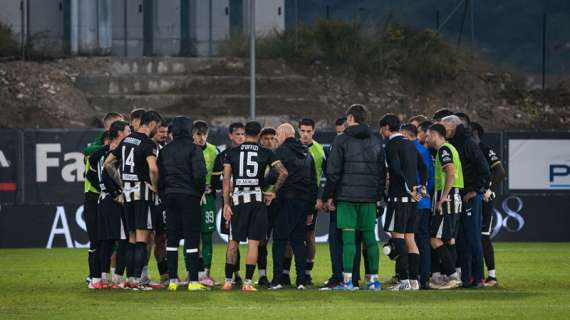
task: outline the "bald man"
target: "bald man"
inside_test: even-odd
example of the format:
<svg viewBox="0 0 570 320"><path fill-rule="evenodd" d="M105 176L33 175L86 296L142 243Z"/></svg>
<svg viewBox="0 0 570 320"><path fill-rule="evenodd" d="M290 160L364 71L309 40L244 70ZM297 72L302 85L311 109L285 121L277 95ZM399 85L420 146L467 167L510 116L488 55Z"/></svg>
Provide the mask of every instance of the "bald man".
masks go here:
<svg viewBox="0 0 570 320"><path fill-rule="evenodd" d="M306 289L305 264L307 257L307 249L305 241L306 231L306 225L312 221L311 210L315 206L317 199L317 187L315 183L316 177L315 165L307 147L295 138L295 128L289 123L280 125L277 129L277 135L278 147L276 151L277 159L281 161L287 170L288 176L282 187L276 194L276 199L279 210L275 222L273 237L273 280L270 288L274 290L282 289L283 285L282 277L285 248L289 240L295 257L296 271L296 286L298 290Z"/></svg>

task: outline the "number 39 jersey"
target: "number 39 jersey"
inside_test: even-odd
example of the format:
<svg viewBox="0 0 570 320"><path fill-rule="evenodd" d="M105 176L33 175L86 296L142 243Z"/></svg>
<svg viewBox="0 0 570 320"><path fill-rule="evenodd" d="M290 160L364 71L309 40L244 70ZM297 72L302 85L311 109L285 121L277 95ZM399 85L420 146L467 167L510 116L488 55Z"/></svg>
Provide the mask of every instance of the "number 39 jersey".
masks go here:
<svg viewBox="0 0 570 320"><path fill-rule="evenodd" d="M251 202L253 196L255 201L262 202L261 189L267 166L272 166L278 161L276 156L271 150L267 149L256 143L246 142L238 146L231 149L227 154L224 160L224 165L230 165L232 170L233 186L233 199L234 205Z"/></svg>
<svg viewBox="0 0 570 320"><path fill-rule="evenodd" d="M123 140L119 146L112 151L114 156L118 159L120 166L121 178L124 184L131 182L144 182L151 183L149 173L149 168L146 160L148 156L157 156L157 151L156 146L152 140L147 135L138 132L134 132Z"/></svg>

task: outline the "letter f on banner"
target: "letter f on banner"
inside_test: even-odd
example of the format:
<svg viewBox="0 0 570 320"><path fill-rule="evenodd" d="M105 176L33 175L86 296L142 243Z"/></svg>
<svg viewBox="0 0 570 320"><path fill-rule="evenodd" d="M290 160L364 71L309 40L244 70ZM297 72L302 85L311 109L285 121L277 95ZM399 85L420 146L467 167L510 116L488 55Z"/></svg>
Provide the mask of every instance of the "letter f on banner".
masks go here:
<svg viewBox="0 0 570 320"><path fill-rule="evenodd" d="M59 167L59 158L48 158L48 153L57 153L61 152L61 144L57 143L52 143L48 144L36 144L36 178L37 182L47 182L47 167Z"/></svg>

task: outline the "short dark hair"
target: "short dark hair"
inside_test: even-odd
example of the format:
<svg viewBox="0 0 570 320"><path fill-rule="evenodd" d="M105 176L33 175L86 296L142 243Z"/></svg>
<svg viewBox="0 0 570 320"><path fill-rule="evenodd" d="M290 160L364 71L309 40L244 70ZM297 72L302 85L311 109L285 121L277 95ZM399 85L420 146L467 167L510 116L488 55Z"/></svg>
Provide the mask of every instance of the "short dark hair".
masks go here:
<svg viewBox="0 0 570 320"><path fill-rule="evenodd" d="M440 124L435 124L431 126L430 125L429 130L430 130L438 133L441 137L446 138L446 130L444 126Z"/></svg>
<svg viewBox="0 0 570 320"><path fill-rule="evenodd" d="M438 121L446 117L454 114L453 112L446 108L443 108L439 109L434 113L433 118L434 120Z"/></svg>
<svg viewBox="0 0 570 320"><path fill-rule="evenodd" d="M109 134L109 138L111 139L115 139L117 136L118 138L118 133L123 131L129 124L127 122L123 121L116 121L112 123L108 132Z"/></svg>
<svg viewBox="0 0 570 320"><path fill-rule="evenodd" d="M345 124L347 120L346 121L346 117L340 117L342 118L338 118L335 122L335 126L340 126Z"/></svg>
<svg viewBox="0 0 570 320"><path fill-rule="evenodd" d="M245 126L245 132L246 136L254 137L259 135L261 131L262 127L260 123L256 121L249 121L251 122L247 122Z"/></svg>
<svg viewBox="0 0 570 320"><path fill-rule="evenodd" d="M469 127L470 125L471 127L471 121L469 117L466 113L462 112L459 112L454 114L459 117L462 121L465 120L466 120L466 121Z"/></svg>
<svg viewBox="0 0 570 320"><path fill-rule="evenodd" d="M347 118L350 115L354 117L354 121L359 124L365 124L367 119L367 114L368 112L365 106L358 104L353 104L347 109L346 114Z"/></svg>
<svg viewBox="0 0 570 320"><path fill-rule="evenodd" d="M233 134L236 129L244 129L245 127L243 123L239 122L234 122L229 125L228 130L230 134Z"/></svg>
<svg viewBox="0 0 570 320"><path fill-rule="evenodd" d="M431 121L427 120L428 121L424 121L419 124L418 129L419 131L420 129L425 132L426 132L433 123Z"/></svg>
<svg viewBox="0 0 570 320"><path fill-rule="evenodd" d="M262 137L266 135L276 135L276 130L274 128L270 127L266 127L261 130L260 136Z"/></svg>
<svg viewBox="0 0 570 320"><path fill-rule="evenodd" d="M204 134L205 134L208 132L209 128L208 124L204 121L202 120L198 120L194 122L193 127L193 133Z"/></svg>
<svg viewBox="0 0 570 320"><path fill-rule="evenodd" d="M155 111L147 111L142 115L141 120L141 126L150 124L151 122L155 122L158 124L162 123L164 121L163 120L159 113Z"/></svg>
<svg viewBox="0 0 570 320"><path fill-rule="evenodd" d="M472 122L471 124L471 128L473 132L476 132L479 138L482 138L485 132L483 126L477 122Z"/></svg>
<svg viewBox="0 0 570 320"><path fill-rule="evenodd" d="M304 118L299 121L299 129L302 126L311 126L314 130L315 128L315 121L312 119L308 118Z"/></svg>
<svg viewBox="0 0 570 320"><path fill-rule="evenodd" d="M406 131L410 133L413 137L417 137L417 133L418 131L416 126L410 123L406 124L405 124L401 127L401 131Z"/></svg>
<svg viewBox="0 0 570 320"><path fill-rule="evenodd" d="M110 120L110 119L117 118L123 118L123 115L119 113L115 112L108 112L110 113L106 113L103 119L103 122L106 122Z"/></svg>
<svg viewBox="0 0 570 320"><path fill-rule="evenodd" d="M427 119L429 118L424 115L418 115L411 117L408 121L408 123L416 122L420 123L429 120Z"/></svg>
<svg viewBox="0 0 570 320"><path fill-rule="evenodd" d="M142 119L142 118L146 111L145 110L141 108L136 108L138 109L135 109L130 112L130 116L129 116L131 121L133 121L135 119Z"/></svg>
<svg viewBox="0 0 570 320"><path fill-rule="evenodd" d="M389 114L386 114L381 118L379 122L379 126L382 127L388 126L390 131L394 132L400 130L401 122L399 118L396 115L388 113Z"/></svg>

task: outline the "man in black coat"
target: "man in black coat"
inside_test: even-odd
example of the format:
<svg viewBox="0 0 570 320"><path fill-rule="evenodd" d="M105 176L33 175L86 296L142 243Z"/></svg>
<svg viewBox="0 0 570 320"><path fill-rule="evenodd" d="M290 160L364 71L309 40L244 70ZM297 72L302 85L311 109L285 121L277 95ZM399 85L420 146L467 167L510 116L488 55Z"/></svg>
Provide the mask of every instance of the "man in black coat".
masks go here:
<svg viewBox="0 0 570 320"><path fill-rule="evenodd" d="M483 263L483 254L481 234L482 226L482 216L483 194L489 184L490 170L486 159L478 145L467 132L459 117L452 115L443 118L441 122L445 126L450 143L457 149L461 160L464 179L464 188L461 193L463 204L457 241L457 249L461 270L461 277L464 287L480 288L484 286ZM455 248L451 248L451 253L456 252Z"/></svg>
<svg viewBox="0 0 570 320"><path fill-rule="evenodd" d="M171 128L174 140L161 150L158 160L159 176L159 191L161 198L165 200L166 208L168 238L167 243L167 253L170 282L168 289L173 291L177 289L178 249L180 239L184 237L190 261L190 283L187 290L206 290L204 286L198 282L200 231L201 231L201 211L200 200L205 189L206 179L206 167L202 149L194 143L192 137L192 120L185 117L178 117L173 120Z"/></svg>
<svg viewBox="0 0 570 320"><path fill-rule="evenodd" d="M305 265L307 257L307 246L305 242L306 234L306 227L312 220L312 210L315 206L317 199L317 190L315 165L308 148L295 138L295 128L290 124L286 123L277 128L277 138L279 146L276 150L277 159L281 161L287 170L288 176L281 189L277 192L278 212L275 222L273 237L273 259L274 277L271 289L280 289L282 285L283 262L287 240L291 243L295 259L297 276L296 285L299 290L305 289L306 283Z"/></svg>
<svg viewBox="0 0 570 320"><path fill-rule="evenodd" d="M328 198L327 205L330 210L337 210L337 220L338 228L342 229L343 253L343 271L344 283L335 288L341 290L355 290L352 280L352 275L355 253L355 231L362 231L363 240L367 250L369 264L370 278L367 289L374 290L380 290L380 283L378 277L379 252L375 234L377 207L377 203L381 198L384 191L385 177L385 162L380 139L372 135L369 128L366 124L367 110L363 105L353 105L346 111L348 127L343 134L336 137L332 145L327 165L327 182L326 187Z"/></svg>

